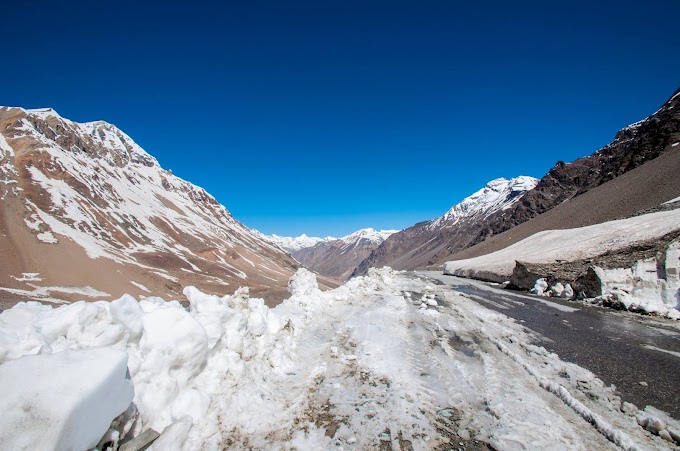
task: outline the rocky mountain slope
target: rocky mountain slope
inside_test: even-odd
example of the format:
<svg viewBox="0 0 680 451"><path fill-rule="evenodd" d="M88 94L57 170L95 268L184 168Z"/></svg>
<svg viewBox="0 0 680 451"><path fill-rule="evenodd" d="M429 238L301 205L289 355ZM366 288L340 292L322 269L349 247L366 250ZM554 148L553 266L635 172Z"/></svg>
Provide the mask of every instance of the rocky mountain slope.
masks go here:
<svg viewBox="0 0 680 451"><path fill-rule="evenodd" d="M310 238L303 235L306 239L305 241L316 240L316 243L310 246L301 246L300 237L294 239L277 237L272 240L287 250L297 261L321 275L339 282L346 280L352 273L358 264L368 257L380 244L397 231L393 230L385 230L377 231L371 228L365 228L341 238Z"/></svg>
<svg viewBox="0 0 680 451"><path fill-rule="evenodd" d="M526 192L534 187L538 181L531 177L522 176L508 180L501 178L491 181L483 188L462 201L440 217L433 220L419 223L392 235L364 260L354 271L354 275L364 274L370 267L390 266L396 269L414 269L428 264L435 255L448 247L461 249L475 242L480 234L482 234L489 220L495 213L504 211L512 207Z"/></svg>
<svg viewBox="0 0 680 451"><path fill-rule="evenodd" d="M437 256L437 264L447 259L461 259L474 257L501 249L541 231L587 226L617 219L625 218L656 207L680 195L680 180L677 176L680 170L680 89L658 110L649 117L618 132L613 142L591 155L567 164L559 163L539 182L535 189L527 193L513 208L498 215L486 239L475 246L457 253Z"/></svg>
<svg viewBox="0 0 680 451"><path fill-rule="evenodd" d="M227 210L205 191L161 168L156 160L113 125L104 122L76 123L61 117L52 109L26 110L19 108L0 108L0 251L3 257L0 267L0 299L70 300L86 298L113 299L125 293L144 295L151 293L181 299L182 286L195 285L210 292L226 292L247 284L262 295L279 295L285 291L287 280L299 265L288 255L235 220Z"/></svg>

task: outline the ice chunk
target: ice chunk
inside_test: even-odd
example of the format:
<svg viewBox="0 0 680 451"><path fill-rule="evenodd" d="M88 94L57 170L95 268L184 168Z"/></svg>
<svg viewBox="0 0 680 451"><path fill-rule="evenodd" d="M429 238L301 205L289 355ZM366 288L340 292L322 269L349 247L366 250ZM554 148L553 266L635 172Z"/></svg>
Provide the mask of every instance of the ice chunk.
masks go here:
<svg viewBox="0 0 680 451"><path fill-rule="evenodd" d="M315 274L304 268L300 268L291 278L288 283L288 289L292 296L308 296L320 293L320 292Z"/></svg>
<svg viewBox="0 0 680 451"><path fill-rule="evenodd" d="M129 331L131 338L136 338L140 336L143 330L143 311L136 299L129 295L126 294L119 299L111 302L110 312L113 320L124 327Z"/></svg>
<svg viewBox="0 0 680 451"><path fill-rule="evenodd" d="M539 295L543 295L546 290L548 287L548 285L545 279L542 278L538 278L540 279L537 279L534 286L530 291L531 293Z"/></svg>
<svg viewBox="0 0 680 451"><path fill-rule="evenodd" d="M95 446L108 429L112 421L129 407L134 395L133 385L127 374L127 354L123 351L107 348L95 348L86 350L70 350L59 353L25 356L0 365L0 384L3 388L3 395L0 399L3 419L0 423L0 449L22 449L45 450L88 449Z"/></svg>

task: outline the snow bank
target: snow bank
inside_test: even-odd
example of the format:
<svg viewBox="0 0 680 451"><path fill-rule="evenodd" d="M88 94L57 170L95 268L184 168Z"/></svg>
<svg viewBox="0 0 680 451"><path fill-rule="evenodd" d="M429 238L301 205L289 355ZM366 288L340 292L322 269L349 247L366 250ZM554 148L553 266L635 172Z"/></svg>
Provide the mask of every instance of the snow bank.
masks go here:
<svg viewBox="0 0 680 451"><path fill-rule="evenodd" d="M246 371L245 362L260 358L271 368L283 362L285 353L275 337L285 325L261 300L249 298L248 289L239 289L234 295L221 297L206 294L193 287L188 287L183 291L191 303L188 312L179 302L150 297L139 302L128 294L112 302L80 302L55 308L35 302L20 303L0 314L0 360L3 380L12 378L17 397L6 397L1 401L16 408L16 422L27 416L19 406L25 390L33 386L36 393L46 392L48 402L60 411L45 413L58 416L63 406L85 402L109 406L113 413L104 420L86 410L67 414L61 426L55 422L55 428L62 430L82 415L90 422L99 421L97 429L77 426L81 429L92 429L94 436L88 436L88 445L74 447L79 450L95 446L115 417L126 409L132 400L132 382L117 389L115 375L125 382L126 365L135 387L134 401L139 411L139 421L134 432L150 427L160 431L177 422L196 421L204 416L211 402L211 396L195 382L198 375L218 380L227 376L238 379ZM316 282L302 272L296 279L301 286L292 290L301 293L319 292ZM108 402L95 390L107 387L104 394L118 397L116 404ZM54 433L40 442L62 444ZM54 390L70 394L67 398L51 394ZM37 426L28 422L24 428L31 429ZM124 388L129 391L129 396L120 395ZM5 420L3 427L14 424ZM58 445L58 450L69 447Z"/></svg>
<svg viewBox="0 0 680 451"><path fill-rule="evenodd" d="M225 391L225 384L236 386L246 380L260 384L264 373L283 371L295 350L292 341L295 328L305 314L341 299L348 299L363 290L379 290L391 281L392 270L372 270L369 277L355 279L349 284L329 294L320 291L314 274L301 268L289 281L291 297L277 312L268 308L262 299L250 298L247 288L241 288L231 295L221 297L203 293L194 287L185 288L184 293L190 304L188 311L178 302L149 297L139 301L127 294L111 302L79 302L55 308L35 302L22 302L0 314L0 361L3 379L11 380L13 396L2 399L15 420L2 422L6 428L26 417L20 402L28 388L46 395L46 404L69 408L69 404L99 405L108 415L74 412L56 421L54 434L20 434L64 447L57 439L58 432L74 424L91 432L82 448L92 447L101 438L114 417L125 411L132 399L132 383L125 379L126 365L135 388L134 401L137 409L128 413L136 422L130 435L138 434L144 429L168 430L172 437L186 437L192 423L204 421L216 394ZM240 395L236 403L251 408L251 400ZM92 424L97 421L97 428L81 427L81 416ZM40 430L35 423L26 422L21 430ZM62 399L57 393L69 393L68 399ZM118 400L112 404L106 396L115 396ZM114 440L125 439L112 434ZM106 386L105 394L97 392ZM86 381L81 374L89 374Z"/></svg>
<svg viewBox="0 0 680 451"><path fill-rule="evenodd" d="M496 274L508 280L517 261L533 263L551 263L558 260L571 261L587 259L611 250L621 249L637 242L653 239L680 229L680 208L668 211L660 212L579 228L559 230L550 230L537 233L519 242L493 253L469 259L445 262L444 274L474 277L475 273L484 271Z"/></svg>
<svg viewBox="0 0 680 451"><path fill-rule="evenodd" d="M591 301L599 304L612 305L633 311L641 311L660 315L675 319L680 319L680 285L677 274L669 273L666 268L665 278L661 278L658 270L657 259L639 260L631 268L603 269L595 266L594 270L602 284L602 294ZM673 257L677 247L677 242L666 255ZM671 260L667 256L667 261Z"/></svg>
<svg viewBox="0 0 680 451"><path fill-rule="evenodd" d="M523 326L456 293L386 268L369 270L368 276L355 278L335 290L319 292L313 273L300 269L290 282L291 297L271 310L243 288L228 296L212 296L190 286L183 290L191 305L185 310L179 302L150 297L139 301L127 295L113 302L78 303L54 308L33 302L22 303L0 314L0 371L27 359L59 359L72 354L83 369L52 380L55 384L90 385L81 375L95 373L96 365L82 357L91 352L107 353L100 367L115 367L119 378L105 383L112 393L98 393L100 408L113 406L112 395L121 403L109 412L108 420L124 410L107 432L105 423L82 448L93 446L97 438L119 444L149 428L162 431L152 450L236 449L369 449L410 443L415 450L445 448L476 439L499 449L520 449L525 443L536 449L602 449L613 443L650 443L635 418L621 413L613 391L586 370L560 360L557 356L533 345ZM115 395L123 390L125 354L134 389L134 405L125 410L133 395ZM50 378L22 368L10 379L21 389L27 380ZM21 403L10 399L5 410L27 419ZM42 426L24 422L33 435ZM593 418L597 418L595 431L587 423ZM72 420L95 421L93 416ZM83 398L77 390L70 397ZM16 449L13 443L0 448Z"/></svg>
<svg viewBox="0 0 680 451"><path fill-rule="evenodd" d="M85 350L69 350L53 354L29 355L0 364L0 385L3 389L0 405L3 415L0 425L0 449L13 450L25 449L38 450L79 450L94 448L108 429L113 419L125 411L132 401L134 392L131 380L126 376L128 357L125 352L109 348L94 348Z"/></svg>
<svg viewBox="0 0 680 451"><path fill-rule="evenodd" d="M562 261L582 261L608 252L625 248L639 242L657 238L680 229L680 208L581 228L539 232L513 245L493 253L470 259L445 262L444 274L498 281L509 280L517 261L538 264L547 264ZM593 302L680 319L680 242L676 241L669 245L664 255L660 259L640 260L631 268L606 269L592 267L602 285L601 290L602 296L595 298ZM574 297L574 290L570 285L557 282L550 287L545 279L539 277L530 291L535 294L569 299Z"/></svg>

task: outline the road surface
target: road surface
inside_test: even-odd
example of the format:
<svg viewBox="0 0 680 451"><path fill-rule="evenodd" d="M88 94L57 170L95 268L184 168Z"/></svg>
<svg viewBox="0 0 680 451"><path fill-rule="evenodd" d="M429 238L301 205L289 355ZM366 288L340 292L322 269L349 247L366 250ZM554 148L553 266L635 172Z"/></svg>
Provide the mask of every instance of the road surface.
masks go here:
<svg viewBox="0 0 680 451"><path fill-rule="evenodd" d="M607 384L614 384L621 399L632 403L642 410L648 404L665 411L675 418L680 418L680 397L678 393L678 378L680 374L680 329L676 322L572 302L542 298L505 290L497 286L473 280L444 275L440 272L424 271L415 274L438 280L448 285L488 308L502 313L517 320L537 335L541 345L560 356L564 360L572 362L590 370Z"/></svg>

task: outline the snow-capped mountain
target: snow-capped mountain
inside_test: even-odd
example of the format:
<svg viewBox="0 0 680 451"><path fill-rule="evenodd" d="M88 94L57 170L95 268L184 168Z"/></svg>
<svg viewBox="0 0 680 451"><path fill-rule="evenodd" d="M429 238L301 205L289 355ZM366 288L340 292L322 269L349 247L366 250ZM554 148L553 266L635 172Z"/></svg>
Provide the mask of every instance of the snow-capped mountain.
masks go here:
<svg viewBox="0 0 680 451"><path fill-rule="evenodd" d="M0 278L0 297L68 298L91 294L97 297L118 296L124 292L144 294L150 291L180 298L182 285L197 285L207 290L223 292L226 285L236 290L245 280L257 291L282 291L297 265L288 255L235 220L225 208L204 190L162 169L156 160L119 129L103 121L77 123L61 117L52 109L28 110L20 108L0 108L0 198L0 219L3 268ZM33 274L30 286L25 280L24 274Z"/></svg>
<svg viewBox="0 0 680 451"><path fill-rule="evenodd" d="M345 251L349 250L353 246L355 246L363 241L367 241L371 243L379 244L381 243L390 236L399 230L382 230L378 231L372 228L365 228L343 237L336 239L344 244Z"/></svg>
<svg viewBox="0 0 680 451"><path fill-rule="evenodd" d="M274 234L270 235L266 235L256 230L252 230L261 237L275 244L286 251L292 252L302 250L300 249L311 247L321 242L335 240L336 238L328 236L324 238L316 237L311 237L304 234L297 237L287 237Z"/></svg>
<svg viewBox="0 0 680 451"><path fill-rule="evenodd" d="M387 265L397 269L414 269L428 264L431 257L444 248L454 239L462 243L468 243L475 238L478 226L495 213L508 209L518 201L522 195L536 186L538 180L527 175L510 179L500 178L490 181L481 189L454 206L443 215L435 219L417 224L392 235L373 251L354 271L354 275L364 274L369 267L379 267Z"/></svg>
<svg viewBox="0 0 680 451"><path fill-rule="evenodd" d="M470 218L485 219L495 212L508 209L516 202L519 197L536 186L539 180L528 176L520 176L512 179L499 178L488 182L486 186L454 206L444 214L430 223L429 227L433 229L441 227L451 227L462 221Z"/></svg>
<svg viewBox="0 0 680 451"><path fill-rule="evenodd" d="M359 263L363 260L386 239L391 235L397 232L396 230L382 230L378 231L372 228L365 228L343 237L322 239L312 246L304 247L290 251L294 258L302 264L320 274L339 281L345 280Z"/></svg>

